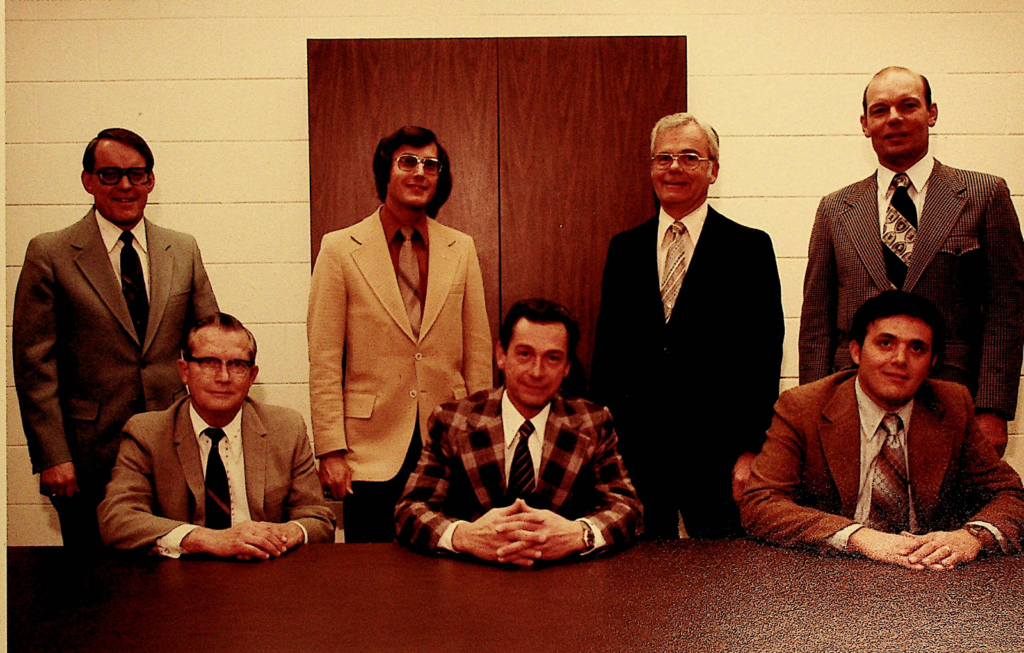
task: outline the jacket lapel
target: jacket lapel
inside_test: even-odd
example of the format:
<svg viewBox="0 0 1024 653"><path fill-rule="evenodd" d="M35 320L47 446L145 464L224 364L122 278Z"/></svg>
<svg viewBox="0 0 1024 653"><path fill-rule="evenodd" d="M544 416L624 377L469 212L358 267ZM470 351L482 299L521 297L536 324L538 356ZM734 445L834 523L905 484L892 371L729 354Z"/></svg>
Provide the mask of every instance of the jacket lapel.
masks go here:
<svg viewBox="0 0 1024 653"><path fill-rule="evenodd" d="M361 245L352 252L353 260L380 303L395 322L410 339L416 341L398 286L396 276L380 219L379 210L369 219L363 221L354 227L350 233L354 241Z"/></svg>
<svg viewBox="0 0 1024 653"><path fill-rule="evenodd" d="M907 449L909 476L914 507L918 525L931 523L931 517L938 500L938 494L952 458L955 435L943 422L946 410L926 381L917 392L910 420L910 429L907 435Z"/></svg>
<svg viewBox="0 0 1024 653"><path fill-rule="evenodd" d="M203 473L199 447L191 420L190 407L190 399L186 399L179 404L175 417L174 442L176 452L188 487L193 496L196 507L194 522L201 525L205 523L205 481Z"/></svg>
<svg viewBox="0 0 1024 653"><path fill-rule="evenodd" d="M571 424L565 408L564 400L559 394L552 398L551 408L545 430L541 461L535 493L542 503L540 507L556 510L564 504L587 454L583 436Z"/></svg>
<svg viewBox="0 0 1024 653"><path fill-rule="evenodd" d="M464 460L463 465L477 499L484 512L494 507L508 506L507 493L507 482L505 478L505 448L503 424L501 414L501 400L503 388L499 387L492 390L479 410L467 416L467 439L469 450L461 453Z"/></svg>
<svg viewBox="0 0 1024 653"><path fill-rule="evenodd" d="M142 349L143 353L149 348L160 325L170 292L170 284L174 271L174 258L171 252L171 243L163 229L154 225L147 219L145 223L149 260L150 282L149 315L145 342Z"/></svg>
<svg viewBox="0 0 1024 653"><path fill-rule="evenodd" d="M250 516L253 521L265 521L265 515L266 456L267 438L267 431L248 398L242 408L242 422L241 426L243 455L246 483L246 492L249 506Z"/></svg>
<svg viewBox="0 0 1024 653"><path fill-rule="evenodd" d="M428 273L427 295L425 301L419 338L423 338L437 318L452 287L458 262L455 249L456 240L452 232L432 219L427 220L429 234Z"/></svg>
<svg viewBox="0 0 1024 653"><path fill-rule="evenodd" d="M71 247L78 251L74 256L74 261L84 277L131 338L138 343L138 338L121 289L119 281L114 274L110 259L96 222L95 207L77 225L71 240Z"/></svg>
<svg viewBox="0 0 1024 653"><path fill-rule="evenodd" d="M819 431L819 436L827 465L840 495L843 516L851 517L855 514L859 493L860 457L860 421L855 392L855 376L840 386L831 400L822 411L824 421Z"/></svg>
<svg viewBox="0 0 1024 653"><path fill-rule="evenodd" d="M920 223L928 226L919 231L919 236L914 245L904 289L911 290L935 257L962 213L967 200L965 184L953 174L950 169L936 161L929 181Z"/></svg>
<svg viewBox="0 0 1024 653"><path fill-rule="evenodd" d="M886 290L893 287L887 276L880 237L877 189L877 173L860 182L845 200L847 206L840 216L840 221L849 234L860 259L877 287Z"/></svg>

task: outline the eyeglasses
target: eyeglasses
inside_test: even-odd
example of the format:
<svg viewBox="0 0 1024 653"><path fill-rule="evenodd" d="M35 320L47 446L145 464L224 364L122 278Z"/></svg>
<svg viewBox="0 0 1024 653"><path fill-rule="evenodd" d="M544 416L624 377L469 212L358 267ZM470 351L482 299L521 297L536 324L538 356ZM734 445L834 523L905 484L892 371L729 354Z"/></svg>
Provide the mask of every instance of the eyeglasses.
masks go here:
<svg viewBox="0 0 1024 653"><path fill-rule="evenodd" d="M242 378L248 374L255 362L238 359L229 360L225 361L215 357L194 357L190 355L185 355L183 360L196 363L202 372L209 375L213 375L219 373L222 367L226 367L230 376L236 379Z"/></svg>
<svg viewBox="0 0 1024 653"><path fill-rule="evenodd" d="M674 161L678 161L680 167L686 170L694 170L698 169L701 163L712 160L710 158L702 157L695 153L689 152L685 152L676 154L664 152L660 152L651 157L652 164L659 169L670 169Z"/></svg>
<svg viewBox="0 0 1024 653"><path fill-rule="evenodd" d="M415 171L421 163L423 167L424 174L433 176L439 174L442 167L441 162L436 158L431 157L421 158L411 154L404 154L396 158L397 165L400 170L408 172Z"/></svg>
<svg viewBox="0 0 1024 653"><path fill-rule="evenodd" d="M113 186L119 184L122 178L127 176L132 185L138 185L147 184L150 179L150 172L143 168L128 168L104 167L95 171L96 176L103 185Z"/></svg>

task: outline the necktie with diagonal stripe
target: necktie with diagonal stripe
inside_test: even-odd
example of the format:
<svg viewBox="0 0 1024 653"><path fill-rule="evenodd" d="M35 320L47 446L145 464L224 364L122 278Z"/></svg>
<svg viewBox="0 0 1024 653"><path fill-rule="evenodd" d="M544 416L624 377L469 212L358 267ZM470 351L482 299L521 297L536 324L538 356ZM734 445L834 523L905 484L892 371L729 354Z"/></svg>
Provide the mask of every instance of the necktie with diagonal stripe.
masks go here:
<svg viewBox="0 0 1024 653"><path fill-rule="evenodd" d="M527 419L517 432L518 442L514 453L508 481L509 496L513 498L528 498L533 492L535 488L535 476L533 460L528 447L529 436L534 432L534 425Z"/></svg>
<svg viewBox="0 0 1024 653"><path fill-rule="evenodd" d="M665 272L661 286L661 294L666 322L669 321L676 303L686 269L686 262L691 250L691 240L685 225L680 221L675 221L666 232L665 239L668 243L668 247L665 264Z"/></svg>
<svg viewBox="0 0 1024 653"><path fill-rule="evenodd" d="M909 517L909 485L904 447L899 443L898 434L903 428L902 420L895 413L888 413L884 417L875 437L884 437L885 441L875 459L875 468L872 486L871 507L866 526L890 533L898 533L910 530Z"/></svg>
<svg viewBox="0 0 1024 653"><path fill-rule="evenodd" d="M890 187L894 189L885 217L881 238L885 247L883 251L886 264L887 275L896 289L902 288L907 272L916 238L917 212L913 201L910 197L908 189L911 183L909 178L904 172L894 176Z"/></svg>
<svg viewBox="0 0 1024 653"><path fill-rule="evenodd" d="M141 260L133 245L134 236L131 231L126 230L121 233L119 238L123 245L120 255L121 276L122 290L140 345L144 343L148 321L148 312L149 308Z"/></svg>

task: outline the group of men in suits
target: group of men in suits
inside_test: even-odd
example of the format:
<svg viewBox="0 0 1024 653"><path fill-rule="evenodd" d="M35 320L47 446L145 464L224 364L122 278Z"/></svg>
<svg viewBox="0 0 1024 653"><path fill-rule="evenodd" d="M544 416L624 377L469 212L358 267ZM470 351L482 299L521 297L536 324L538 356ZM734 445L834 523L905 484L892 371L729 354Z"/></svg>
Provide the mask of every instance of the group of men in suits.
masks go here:
<svg viewBox="0 0 1024 653"><path fill-rule="evenodd" d="M777 398L784 332L779 275L769 235L728 220L707 204L720 170L718 134L691 113L666 116L651 131L651 175L659 215L611 240L602 283L589 402L560 395L580 333L565 308L540 299L518 302L503 321L494 354L505 383L491 388L491 344L479 264L472 239L434 220L452 190L451 160L433 132L408 126L380 140L372 163L381 207L356 225L325 235L313 273L307 322L316 473L293 416L245 399L256 372L252 334L222 314L195 327L176 364L174 352L191 318L214 314L216 306L193 239L152 226L141 214L154 180L149 149L108 129L87 150L82 182L96 200L93 212L69 229L32 240L16 296L14 368L34 465L65 523L63 500L88 488L93 511L102 496L124 421L133 413L171 408L129 421L105 504L104 537L122 547L153 546L168 555L201 550L267 558L324 533L323 497L342 500L345 541L401 541L415 547L525 565L627 544L636 538L729 537L748 533L786 543L825 544L916 568L946 568L971 559L982 549L1013 551L1020 545L1020 480L1000 458L1014 411L1024 337L1024 245L1005 181L943 166L928 155L928 132L938 117L927 79L903 68L886 68L864 89L862 127L879 157L877 173L822 200L812 233L800 333L801 382L821 380ZM270 460L295 463L280 487L300 504L260 501L248 467L261 436L279 431ZM244 483L222 491L208 488L210 458L219 484L224 460L244 460ZM212 510L224 529L238 533L231 548L202 528ZM953 534L885 535L895 524L909 534L965 525ZM945 448L920 446L933 430L950 436ZM150 496L150 518L138 520L143 496ZM268 515L291 525L253 526ZM253 459L263 482L271 462ZM172 403L185 384L192 398ZM970 389L926 379L929 373ZM317 492L309 492L311 473L319 476ZM224 504L224 491L242 499Z"/></svg>

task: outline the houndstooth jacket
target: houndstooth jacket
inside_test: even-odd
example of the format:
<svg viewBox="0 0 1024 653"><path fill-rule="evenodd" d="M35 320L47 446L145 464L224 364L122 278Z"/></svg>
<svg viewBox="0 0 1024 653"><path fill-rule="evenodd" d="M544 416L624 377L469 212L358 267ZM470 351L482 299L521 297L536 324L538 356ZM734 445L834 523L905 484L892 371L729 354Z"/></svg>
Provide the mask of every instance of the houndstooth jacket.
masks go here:
<svg viewBox="0 0 1024 653"><path fill-rule="evenodd" d="M979 412L992 411L1012 420L1016 406L1024 343L1024 246L1020 226L1005 180L991 175L948 167L936 161L929 181L921 218L921 225L903 290L925 297L938 306L946 325L946 351L932 377L963 383L973 391ZM849 350L851 318L864 301L893 287L887 277L879 233L876 175L872 176L822 198L812 230L805 278L799 342L800 383L807 383L852 366Z"/></svg>
<svg viewBox="0 0 1024 653"><path fill-rule="evenodd" d="M504 471L505 446L501 410L503 388L499 387L439 406L430 418L429 435L416 469L410 477L395 512L397 540L419 550L434 550L446 528L457 520L475 521L490 509L510 505ZM617 439L609 410L582 399L565 399L557 394L552 400L542 451L542 456L534 498L527 501L533 508L548 509L570 520L586 517L600 530L609 546L619 546L636 539L642 528L642 508L617 449Z"/></svg>

